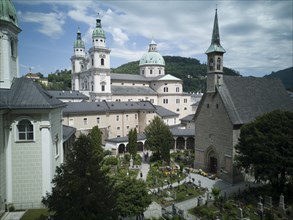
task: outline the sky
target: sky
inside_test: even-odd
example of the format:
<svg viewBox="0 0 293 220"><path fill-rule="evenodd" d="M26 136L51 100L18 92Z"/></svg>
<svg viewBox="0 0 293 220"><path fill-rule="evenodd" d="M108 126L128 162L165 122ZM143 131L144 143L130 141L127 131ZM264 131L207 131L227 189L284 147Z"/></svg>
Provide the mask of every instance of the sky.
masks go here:
<svg viewBox="0 0 293 220"><path fill-rule="evenodd" d="M189 57L198 59L202 63L206 62L205 52L210 45L214 18L216 7L218 12L219 25L221 44L225 49L224 60L224 66L234 69L244 76L261 76L293 66L293 0L220 0L216 1L208 0L121 0L12 0L17 12L19 25L22 31L19 35L19 46L18 51L19 55L20 75L28 73L30 68L33 73L41 72L44 76L57 70L71 69L71 63L70 58L73 54L73 44L79 27L87 50L92 46L91 39L92 30L95 26L98 13L102 21L102 26L106 34L106 43L111 52L111 67L114 68L128 62L139 60L143 54L147 52L148 46L152 39L157 43L158 52L162 55Z"/></svg>

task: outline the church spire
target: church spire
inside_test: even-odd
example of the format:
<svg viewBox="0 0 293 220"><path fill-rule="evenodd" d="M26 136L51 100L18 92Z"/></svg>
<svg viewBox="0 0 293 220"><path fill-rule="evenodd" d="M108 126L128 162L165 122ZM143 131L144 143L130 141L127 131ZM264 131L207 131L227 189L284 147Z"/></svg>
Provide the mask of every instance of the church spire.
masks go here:
<svg viewBox="0 0 293 220"><path fill-rule="evenodd" d="M211 44L207 51L206 50L206 54L214 52L219 52L224 53L226 52L224 48L221 46L220 42L220 38L218 22L217 8L215 11L214 25L213 28Z"/></svg>

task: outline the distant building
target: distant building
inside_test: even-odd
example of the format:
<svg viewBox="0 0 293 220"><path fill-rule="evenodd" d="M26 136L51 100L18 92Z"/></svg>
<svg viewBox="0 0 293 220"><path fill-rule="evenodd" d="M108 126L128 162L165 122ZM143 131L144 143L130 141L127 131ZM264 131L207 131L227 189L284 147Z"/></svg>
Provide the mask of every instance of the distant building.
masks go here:
<svg viewBox="0 0 293 220"><path fill-rule="evenodd" d="M120 74L110 73L110 49L106 47L106 39L104 30L102 29L101 18L96 18L96 28L93 30L92 37L93 44L86 55L85 45L81 38L81 34L78 29L77 38L74 43L74 53L71 58L72 66L72 90L78 91L90 97L90 101L94 102L103 101L114 101L118 102L133 101L149 101L153 104L172 110L178 114L177 123L179 123L179 119L194 112L192 110L191 94L183 93L182 80L171 75L165 73L165 62L163 57L157 52L157 45L152 39L147 52L141 58L139 63L140 71L138 74Z"/></svg>
<svg viewBox="0 0 293 220"><path fill-rule="evenodd" d="M234 166L235 152L234 146L238 143L238 139L240 134L240 130L243 125L252 121L258 116L277 109L284 110L293 111L293 102L289 97L281 81L273 78L262 78L250 77L232 76L224 75L223 68L223 55L225 51L221 45L218 24L217 12L216 10L211 44L206 52L208 64L207 81L207 90L200 102L194 118L195 120L195 167L217 175L224 180L233 183L238 182L243 180L243 174Z"/></svg>

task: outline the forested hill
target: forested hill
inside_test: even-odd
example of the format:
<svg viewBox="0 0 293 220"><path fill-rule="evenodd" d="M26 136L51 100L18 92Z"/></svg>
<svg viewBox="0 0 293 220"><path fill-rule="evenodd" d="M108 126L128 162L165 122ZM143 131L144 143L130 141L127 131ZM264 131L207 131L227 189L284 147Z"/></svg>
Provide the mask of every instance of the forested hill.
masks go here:
<svg viewBox="0 0 293 220"><path fill-rule="evenodd" d="M163 56L165 63L165 74L170 74L174 76L183 80L183 90L186 92L196 92L205 90L206 82L206 78L205 78L207 70L206 64L201 64L200 61L194 58L190 58L175 56ZM112 68L112 73L120 73L135 74L139 74L139 61L133 61L135 62L130 62L122 65L116 68ZM224 73L228 75L240 75L235 70L224 67Z"/></svg>
<svg viewBox="0 0 293 220"><path fill-rule="evenodd" d="M271 74L263 76L266 77L272 77L279 78L283 83L286 89L293 91L293 67L289 67L291 68L285 68L287 69L280 70L276 72L272 72Z"/></svg>

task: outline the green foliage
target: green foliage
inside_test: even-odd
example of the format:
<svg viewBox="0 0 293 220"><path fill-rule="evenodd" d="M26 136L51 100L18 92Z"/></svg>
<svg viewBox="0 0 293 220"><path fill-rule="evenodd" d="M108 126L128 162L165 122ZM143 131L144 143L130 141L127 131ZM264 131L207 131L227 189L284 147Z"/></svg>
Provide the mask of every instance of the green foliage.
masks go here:
<svg viewBox="0 0 293 220"><path fill-rule="evenodd" d="M100 160L96 157L90 136L80 135L73 145L73 150L68 154L67 162L56 168L56 174L52 181L53 186L52 191L45 196L42 201L45 206L49 208L49 211L53 211L53 220L65 219L82 220L109 219L117 219L116 206L116 193L114 189L114 184L100 167Z"/></svg>
<svg viewBox="0 0 293 220"><path fill-rule="evenodd" d="M242 126L238 145L236 147L238 155L236 158L237 165L247 170L251 168L254 170L255 178L258 180L269 181L274 187L272 188L282 193L286 182L292 182L293 166L293 113L291 112L281 111L277 110L258 117L252 122Z"/></svg>
<svg viewBox="0 0 293 220"><path fill-rule="evenodd" d="M110 156L111 157L104 158L104 164L107 165L112 165L113 166L118 165L118 159L116 157Z"/></svg>
<svg viewBox="0 0 293 220"><path fill-rule="evenodd" d="M118 214L123 217L125 217L138 216L142 214L151 203L151 196L147 191L147 187L145 183L145 182L127 177L124 180L119 183L116 187L116 189L119 193L117 199L117 206Z"/></svg>
<svg viewBox="0 0 293 220"><path fill-rule="evenodd" d="M154 154L163 159L168 165L170 162L170 145L171 145L173 141L173 137L171 132L168 126L164 123L162 119L157 116L156 116L145 129L145 133L147 141L152 151L154 151Z"/></svg>
<svg viewBox="0 0 293 220"><path fill-rule="evenodd" d="M194 58L190 58L175 56L164 56L165 64L166 62L165 69L165 73L170 74L174 76L183 80L183 90L186 92L196 92L205 90L206 82L206 78L207 68L206 64L200 64L200 61ZM139 60L134 62L130 62L112 70L113 73L122 73L135 74L139 74ZM224 73L228 75L240 75L235 70L224 67Z"/></svg>
<svg viewBox="0 0 293 220"><path fill-rule="evenodd" d="M71 90L71 70L69 70L65 69L60 71L58 70L57 69L55 73L48 74L48 86L41 84L45 89L50 90Z"/></svg>
<svg viewBox="0 0 293 220"><path fill-rule="evenodd" d="M129 130L128 139L128 150L130 154L131 154L134 159L137 152L137 132L136 128Z"/></svg>
<svg viewBox="0 0 293 220"><path fill-rule="evenodd" d="M98 126L94 126L91 130L89 134L93 148L94 148L95 155L97 156L101 156L102 152L103 152L102 143L102 135L100 129L99 130Z"/></svg>

